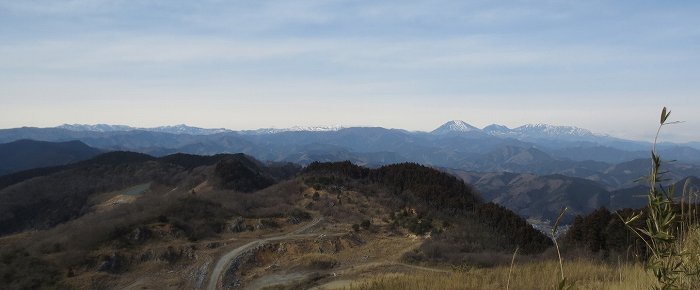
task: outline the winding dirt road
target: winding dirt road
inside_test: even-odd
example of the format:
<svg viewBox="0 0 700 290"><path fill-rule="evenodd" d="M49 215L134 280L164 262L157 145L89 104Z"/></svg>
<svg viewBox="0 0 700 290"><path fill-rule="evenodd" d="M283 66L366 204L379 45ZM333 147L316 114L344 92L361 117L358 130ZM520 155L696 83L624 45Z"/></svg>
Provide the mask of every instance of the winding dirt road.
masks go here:
<svg viewBox="0 0 700 290"><path fill-rule="evenodd" d="M317 225L324 218L318 217L313 220L308 224L299 229L298 229L293 232L278 236L265 238L253 241L232 250L227 253L220 258L213 269L210 276L207 290L217 290L219 281L221 278L228 264L237 257L249 250L262 245L268 242L287 239L302 238L311 237L318 234L304 234L307 230Z"/></svg>

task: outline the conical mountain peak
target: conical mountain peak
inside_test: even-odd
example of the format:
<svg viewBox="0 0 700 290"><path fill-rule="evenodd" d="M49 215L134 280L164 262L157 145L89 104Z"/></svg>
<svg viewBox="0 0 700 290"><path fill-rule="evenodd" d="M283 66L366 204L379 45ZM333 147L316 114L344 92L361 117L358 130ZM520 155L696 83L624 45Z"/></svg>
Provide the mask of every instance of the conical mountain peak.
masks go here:
<svg viewBox="0 0 700 290"><path fill-rule="evenodd" d="M431 133L436 134L461 133L468 132L480 132L481 130L463 121L459 120L453 120L447 122L431 132Z"/></svg>

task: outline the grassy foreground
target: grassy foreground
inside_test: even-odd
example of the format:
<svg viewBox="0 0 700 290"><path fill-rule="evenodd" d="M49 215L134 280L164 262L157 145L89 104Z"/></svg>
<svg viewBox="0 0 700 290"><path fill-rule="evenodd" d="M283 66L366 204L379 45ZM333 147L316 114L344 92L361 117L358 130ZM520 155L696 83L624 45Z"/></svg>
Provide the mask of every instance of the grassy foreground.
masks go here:
<svg viewBox="0 0 700 290"><path fill-rule="evenodd" d="M496 268L475 269L464 272L457 272L450 274L422 273L382 275L355 284L345 289L356 290L442 289L506 289L509 269L508 267L494 267ZM644 270L643 265L612 265L580 260L564 262L565 272L569 280L574 282L575 289L596 289L625 290L648 289L656 283L654 278ZM559 281L559 264L553 261L517 265L513 268L509 289L530 290L554 289Z"/></svg>
<svg viewBox="0 0 700 290"><path fill-rule="evenodd" d="M391 274L379 275L356 283L345 289L354 290L388 290L411 289L462 289L466 290L487 289L532 290L555 289L559 281L559 263L553 259L548 261L525 263L514 265L508 286L509 267L478 268L462 272L454 272L450 274L441 274L420 272L408 274ZM630 264L623 263L619 265L579 259L577 260L564 260L563 267L567 280L574 282L573 289L586 290L602 289L611 290L625 290L650 289L654 286L660 286L657 281L650 272L645 271L643 264L636 263ZM684 265L688 272L680 274L678 284L683 289L697 289L700 284L700 276L692 273L700 273L700 228L696 225L690 227L675 245L687 253L675 261Z"/></svg>

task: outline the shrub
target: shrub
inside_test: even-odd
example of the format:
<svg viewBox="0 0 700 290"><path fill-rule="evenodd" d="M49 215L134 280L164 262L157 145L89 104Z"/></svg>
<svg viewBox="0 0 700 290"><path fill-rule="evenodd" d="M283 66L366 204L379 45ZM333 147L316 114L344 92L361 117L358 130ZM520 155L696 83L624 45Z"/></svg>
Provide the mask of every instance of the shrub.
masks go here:
<svg viewBox="0 0 700 290"><path fill-rule="evenodd" d="M0 254L0 288L9 290L32 289L70 289L63 281L63 273L55 266L31 255L27 252L23 250L5 248Z"/></svg>
<svg viewBox="0 0 700 290"><path fill-rule="evenodd" d="M370 220L363 220L360 225L363 229L370 229L368 228L372 225L371 224Z"/></svg>
<svg viewBox="0 0 700 290"><path fill-rule="evenodd" d="M233 215L217 203L195 197L187 197L178 200L167 209L164 214L173 226L183 231L186 236L191 240L198 240L212 236L220 232L223 228L227 219Z"/></svg>
<svg viewBox="0 0 700 290"><path fill-rule="evenodd" d="M275 220L271 219L263 219L260 221L262 226L266 228L277 228L280 226Z"/></svg>

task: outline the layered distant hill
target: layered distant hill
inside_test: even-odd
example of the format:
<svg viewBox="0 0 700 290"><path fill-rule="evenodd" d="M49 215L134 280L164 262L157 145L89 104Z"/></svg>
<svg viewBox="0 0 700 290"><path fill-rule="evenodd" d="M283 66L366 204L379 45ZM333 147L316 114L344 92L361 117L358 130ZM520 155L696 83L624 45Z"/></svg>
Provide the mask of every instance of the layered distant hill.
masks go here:
<svg viewBox="0 0 700 290"><path fill-rule="evenodd" d="M552 219L564 205L570 207L569 215L586 214L600 207L618 208L643 206L644 200L635 197L645 190L638 180L648 173L650 164L645 152L628 149L651 145L597 135L581 128L543 125L528 125L512 129L494 124L481 129L460 121L451 121L430 132L411 132L403 130L372 127L343 128L337 127L266 129L242 132L179 126L140 129L122 126L98 125L65 125L58 128L23 128L0 130L0 140L7 141L19 138L32 138L57 142L37 141L23 139L0 145L0 175L17 172L0 177L0 188L39 176L59 172L71 166L57 166L91 158L103 151L133 151L159 156L178 153L206 155L241 152L267 162L289 162L302 165L318 162L350 161L355 164L375 167L403 162L414 162L440 168L463 179L477 188L484 199L504 206L528 218ZM673 182L700 175L700 166L696 164L698 150L689 146L666 143L660 152L667 159L675 157L682 161L664 163L664 169L669 170L668 176ZM203 160L217 157L197 157Z"/></svg>
<svg viewBox="0 0 700 290"><path fill-rule="evenodd" d="M642 182L635 183L629 187L613 190L606 189L602 184L590 180L558 174L552 175L536 175L528 173L520 173L498 172L491 173L473 172L450 169L443 170L461 178L467 183L472 185L479 190L482 198L504 206L524 217L552 221L556 219L562 208L567 207L564 223L569 223L575 215L585 215L599 208L604 207L610 210L629 208L637 209L646 206L649 188ZM671 184L675 184L676 190L676 199L680 200L684 189L696 190L700 185L700 179L693 176L683 178L675 178Z"/></svg>
<svg viewBox="0 0 700 290"><path fill-rule="evenodd" d="M29 140L19 140L4 144L0 144L0 175L6 174L33 168L44 167L67 164L91 158L103 152L103 151L89 146L80 141L52 142Z"/></svg>
<svg viewBox="0 0 700 290"><path fill-rule="evenodd" d="M609 188L631 186L630 182L639 177L637 169L618 174L610 168L617 164L648 158L649 143L621 139L605 135L596 134L581 128L540 124L521 126L513 129L496 124L480 129L461 121L451 121L430 132L413 132L404 130L375 127L296 127L285 129L264 129L244 131L233 131L225 129L205 129L182 125L151 128L135 128L118 125L65 125L53 128L17 128L0 130L0 143L10 142L22 139L58 142L78 140L90 146L104 150L126 150L160 156L176 153L184 153L206 155L243 152L261 160L274 161L287 161L304 164L316 161L335 161L350 160L357 164L374 167L392 163L408 161L434 166L485 172L511 172L543 174L562 174L599 181ZM700 153L697 143L681 144L660 144L662 158L678 160L677 167L689 172L695 172L700 160ZM605 177L611 172L615 174L614 178Z"/></svg>

